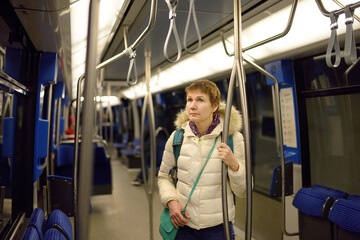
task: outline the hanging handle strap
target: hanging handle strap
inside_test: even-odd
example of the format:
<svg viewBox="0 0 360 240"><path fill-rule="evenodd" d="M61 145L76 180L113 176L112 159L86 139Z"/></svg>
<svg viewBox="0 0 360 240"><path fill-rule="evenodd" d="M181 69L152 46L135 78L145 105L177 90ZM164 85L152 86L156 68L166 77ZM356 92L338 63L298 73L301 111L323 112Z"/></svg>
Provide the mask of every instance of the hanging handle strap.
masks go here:
<svg viewBox="0 0 360 240"><path fill-rule="evenodd" d="M184 35L184 47L187 52L192 54L198 52L201 47L202 43L201 35L200 32L198 24L196 15L195 6L194 0L190 0L190 4L189 9L187 20ZM197 35L198 41L198 45L196 49L192 51L189 49L188 49L186 41L189 27L191 16L192 15L194 23L194 25Z"/></svg>
<svg viewBox="0 0 360 240"><path fill-rule="evenodd" d="M176 62L180 59L181 55L181 44L178 32L176 26L176 20L175 22L176 16L176 9L178 2L177 0L165 0L169 9L169 16L170 24L169 28L164 45L163 52L164 55L167 60L168 61L172 63ZM177 55L176 59L173 60L169 58L167 51L167 50L171 35L171 32L173 32L177 47Z"/></svg>
<svg viewBox="0 0 360 240"><path fill-rule="evenodd" d="M355 43L355 38L353 30L353 25L354 19L353 14L354 16L354 10L351 10L350 5L346 5L344 9L345 15L346 32L345 39L344 56L345 62L349 65L351 65L356 62L357 58L357 55Z"/></svg>
<svg viewBox="0 0 360 240"><path fill-rule="evenodd" d="M331 12L329 17L330 17L331 22L330 27L331 31L331 35L329 40L327 49L326 54L326 62L328 67L338 67L341 61L340 50L340 48L337 33L338 25L337 20L338 22L338 16L336 16L334 12ZM332 50L334 49L335 51L335 62L333 63L331 59L332 55L333 55Z"/></svg>
<svg viewBox="0 0 360 240"><path fill-rule="evenodd" d="M127 77L127 84L130 86L132 86L136 84L138 79L137 69L136 64L136 58L135 60L136 54L136 50L134 50L130 48L128 48L126 54L129 56L130 62ZM131 80L131 75L133 75L133 80Z"/></svg>
<svg viewBox="0 0 360 240"><path fill-rule="evenodd" d="M214 144L208 155L206 160L197 178L191 191L189 195L189 197L185 206L183 210L182 211L183 215L185 213L186 209L192 195L197 184L198 183L204 169L209 159L212 154L219 136L218 135L215 139Z"/></svg>

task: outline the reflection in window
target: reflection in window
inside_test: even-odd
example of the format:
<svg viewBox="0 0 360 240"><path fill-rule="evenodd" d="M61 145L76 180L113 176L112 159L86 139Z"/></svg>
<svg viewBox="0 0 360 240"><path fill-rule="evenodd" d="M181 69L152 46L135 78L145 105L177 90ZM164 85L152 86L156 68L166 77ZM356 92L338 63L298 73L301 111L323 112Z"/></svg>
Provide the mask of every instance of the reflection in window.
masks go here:
<svg viewBox="0 0 360 240"><path fill-rule="evenodd" d="M360 110L357 105L360 101L360 94L348 94L346 95L340 95L312 98L306 99L306 104L308 120L309 136L310 162L311 180L312 184L319 184L342 190L354 194L360 194L360 150L359 146L360 140Z"/></svg>
<svg viewBox="0 0 360 240"><path fill-rule="evenodd" d="M251 142L254 177L254 182L255 184L254 189L259 192L269 195L273 171L274 168L280 164L280 161L276 149L275 128L271 86L267 86L265 77L258 73L247 74L247 80L246 82L248 102L251 133Z"/></svg>

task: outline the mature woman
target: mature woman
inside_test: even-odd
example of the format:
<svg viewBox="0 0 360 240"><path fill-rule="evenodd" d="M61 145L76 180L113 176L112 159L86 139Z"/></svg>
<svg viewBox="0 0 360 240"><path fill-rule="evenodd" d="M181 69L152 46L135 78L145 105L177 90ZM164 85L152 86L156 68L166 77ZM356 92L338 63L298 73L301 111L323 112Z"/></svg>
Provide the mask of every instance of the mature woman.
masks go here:
<svg viewBox="0 0 360 240"><path fill-rule="evenodd" d="M184 129L183 140L179 157L177 163L178 170L177 175L178 180L175 186L169 172L175 165L175 159L173 151L173 145L174 131L171 135L166 144L158 178L159 191L162 204L169 208L171 220L175 227L180 227L176 239L180 240L203 239L224 239L221 185L221 166L223 161L228 167L228 185L227 190L231 239L235 239L232 223L234 222L235 212L233 193L239 197L245 197L245 185L244 144L243 137L240 132L242 125L241 116L236 109L232 107L229 131L229 135L233 136L233 153L229 146L221 142L221 136L223 128L225 111L225 104L220 103L220 91L213 82L206 80L198 80L186 88L186 109L178 114L175 124L178 129ZM181 213L189 197L190 192L202 167L214 144L214 149L187 206L185 214Z"/></svg>

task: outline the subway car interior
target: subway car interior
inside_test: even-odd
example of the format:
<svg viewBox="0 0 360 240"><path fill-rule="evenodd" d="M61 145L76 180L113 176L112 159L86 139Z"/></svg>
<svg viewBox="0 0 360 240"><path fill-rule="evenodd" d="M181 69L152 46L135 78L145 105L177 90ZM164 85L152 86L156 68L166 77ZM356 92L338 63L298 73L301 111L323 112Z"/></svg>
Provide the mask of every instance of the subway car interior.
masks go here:
<svg viewBox="0 0 360 240"><path fill-rule="evenodd" d="M360 3L355 0L196 0L1 0L0 8L0 239L68 239L83 240L114 239L163 239L159 233L160 215L164 208L160 201L157 177L166 141L175 129L174 122L178 113L186 107L185 87L197 80L207 79L215 83L220 90L222 101L241 112L245 147L246 198L236 198L234 228L237 240L360 240L360 63L357 47L360 43ZM224 224L225 239L229 240L228 224ZM223 210L224 223L228 222L226 206ZM139 180L138 173L148 176Z"/></svg>

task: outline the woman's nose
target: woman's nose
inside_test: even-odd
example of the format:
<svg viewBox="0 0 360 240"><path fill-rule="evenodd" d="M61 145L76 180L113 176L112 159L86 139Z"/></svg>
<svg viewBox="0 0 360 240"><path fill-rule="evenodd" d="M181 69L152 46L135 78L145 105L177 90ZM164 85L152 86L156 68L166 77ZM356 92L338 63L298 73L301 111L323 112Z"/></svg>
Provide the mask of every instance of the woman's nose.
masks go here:
<svg viewBox="0 0 360 240"><path fill-rule="evenodd" d="M194 100L193 102L190 103L190 107L191 109L195 109L196 108L196 104Z"/></svg>

